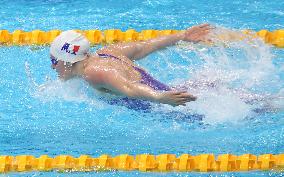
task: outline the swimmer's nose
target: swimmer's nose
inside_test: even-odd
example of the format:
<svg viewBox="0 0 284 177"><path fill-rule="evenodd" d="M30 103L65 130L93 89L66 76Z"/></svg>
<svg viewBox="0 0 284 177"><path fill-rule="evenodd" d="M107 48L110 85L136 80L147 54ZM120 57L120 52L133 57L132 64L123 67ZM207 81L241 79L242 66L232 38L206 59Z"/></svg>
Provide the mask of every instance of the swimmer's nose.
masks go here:
<svg viewBox="0 0 284 177"><path fill-rule="evenodd" d="M55 69L55 65L51 64L51 68L54 69Z"/></svg>

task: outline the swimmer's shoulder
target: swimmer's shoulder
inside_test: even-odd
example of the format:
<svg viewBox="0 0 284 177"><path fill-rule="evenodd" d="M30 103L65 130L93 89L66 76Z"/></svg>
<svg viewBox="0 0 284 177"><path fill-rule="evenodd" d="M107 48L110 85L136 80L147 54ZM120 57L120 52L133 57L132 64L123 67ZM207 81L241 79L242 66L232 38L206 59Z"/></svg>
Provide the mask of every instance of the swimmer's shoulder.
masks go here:
<svg viewBox="0 0 284 177"><path fill-rule="evenodd" d="M111 77L109 77L109 73L108 73L103 70L98 69L100 70L93 69L92 67L88 67L86 68L85 69L85 74L84 78L88 83L92 85L93 88L101 92L106 93L111 93L113 92L109 89L107 89L107 86L109 81Z"/></svg>
<svg viewBox="0 0 284 177"><path fill-rule="evenodd" d="M94 86L99 84L103 82L102 78L106 77L105 76L105 72L103 72L103 71L99 66L95 66L91 64L87 65L84 69L84 71L83 78Z"/></svg>
<svg viewBox="0 0 284 177"><path fill-rule="evenodd" d="M112 81L112 80L116 78L112 76L115 74L117 74L117 69L112 67L112 66L102 63L101 64L97 63L93 64L88 64L84 69L84 71L83 78L90 83L95 87L97 86L101 86L107 84Z"/></svg>

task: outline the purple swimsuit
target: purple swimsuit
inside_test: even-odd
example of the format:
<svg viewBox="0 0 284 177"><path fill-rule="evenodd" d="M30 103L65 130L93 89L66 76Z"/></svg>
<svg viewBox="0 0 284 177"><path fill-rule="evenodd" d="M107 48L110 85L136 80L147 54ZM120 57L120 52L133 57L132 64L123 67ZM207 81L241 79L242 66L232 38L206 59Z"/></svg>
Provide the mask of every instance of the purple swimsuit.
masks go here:
<svg viewBox="0 0 284 177"><path fill-rule="evenodd" d="M111 104L124 106L130 109L136 110L139 111L143 110L144 111L148 111L151 109L151 105L149 102L142 100L134 99L126 97L123 98L107 100L108 103ZM171 90L170 87L162 83L155 79L142 69L138 67L134 66L132 66L133 68L141 74L141 79L140 83L144 84L154 89L154 90L167 91ZM111 58L119 60L123 62L125 62L120 59L112 55L106 54L98 54L99 57L104 58Z"/></svg>
<svg viewBox="0 0 284 177"><path fill-rule="evenodd" d="M154 90L167 91L171 90L169 86L166 85L155 79L150 75L142 69L138 67L134 66L132 66L133 68L141 74L141 79L140 83L144 84L154 89ZM114 55L104 54L99 54L97 55L103 58L113 58L122 61L122 60L117 57L113 56Z"/></svg>

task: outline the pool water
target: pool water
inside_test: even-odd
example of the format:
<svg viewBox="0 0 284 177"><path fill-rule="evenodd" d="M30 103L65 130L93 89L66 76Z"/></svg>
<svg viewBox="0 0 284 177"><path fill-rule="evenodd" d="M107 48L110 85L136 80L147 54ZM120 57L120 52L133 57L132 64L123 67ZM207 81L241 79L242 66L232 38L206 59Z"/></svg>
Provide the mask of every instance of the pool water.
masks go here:
<svg viewBox="0 0 284 177"><path fill-rule="evenodd" d="M82 154L97 156L105 153L113 156L126 153L133 155L145 153L157 154L170 153L178 155L185 153L194 155L205 153L223 154L230 153L238 155L249 153L257 155L268 153L276 154L283 153L284 124L284 51L265 44L261 40L254 39L242 41L232 41L228 43L213 46L199 45L184 43L156 52L137 62L139 66L143 67L156 78L169 85L184 88L198 97L197 101L189 103L185 106L175 107L158 104L151 104L151 110L140 110L128 109L126 105L109 105L104 96L94 90L82 80L76 79L63 83L57 80L56 73L50 68L49 47L16 47L0 47L0 138L0 154L15 155L28 154L38 156L44 154L52 156L67 154L77 157ZM138 31L145 29L184 29L190 26L206 22L219 26L213 33L222 34L232 30L238 33L239 29L251 29L257 31L263 29L274 30L284 28L284 2L279 0L275 1L236 1L232 2L222 1L192 1L170 0L92 1L36 0L32 1L18 0L13 2L5 0L0 7L0 29L6 29L11 32L17 29L28 31L38 29L46 31L53 29L67 30L72 29L100 29L117 29L126 30L132 28ZM136 172L84 173L31 172L20 174L26 176L145 176L145 173ZM268 176L282 176L280 172L260 172L242 173L146 173L153 176ZM92 47L93 52L101 46ZM9 176L20 175L11 172Z"/></svg>

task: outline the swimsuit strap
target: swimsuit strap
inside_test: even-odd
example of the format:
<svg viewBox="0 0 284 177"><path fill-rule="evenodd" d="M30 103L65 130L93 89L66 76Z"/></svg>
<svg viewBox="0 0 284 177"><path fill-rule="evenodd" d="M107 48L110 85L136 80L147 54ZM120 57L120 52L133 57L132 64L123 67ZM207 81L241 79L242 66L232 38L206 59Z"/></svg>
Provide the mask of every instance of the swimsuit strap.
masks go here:
<svg viewBox="0 0 284 177"><path fill-rule="evenodd" d="M107 57L112 58L116 59L121 60L121 59L115 56L108 54L101 53L97 53L98 55L99 56L105 58L109 58Z"/></svg>
<svg viewBox="0 0 284 177"><path fill-rule="evenodd" d="M124 63L128 65L131 65L134 69L138 68L124 61L117 57L110 54L101 53L97 53L99 57L106 58L113 58L119 60Z"/></svg>

